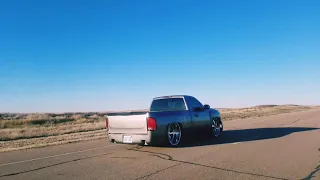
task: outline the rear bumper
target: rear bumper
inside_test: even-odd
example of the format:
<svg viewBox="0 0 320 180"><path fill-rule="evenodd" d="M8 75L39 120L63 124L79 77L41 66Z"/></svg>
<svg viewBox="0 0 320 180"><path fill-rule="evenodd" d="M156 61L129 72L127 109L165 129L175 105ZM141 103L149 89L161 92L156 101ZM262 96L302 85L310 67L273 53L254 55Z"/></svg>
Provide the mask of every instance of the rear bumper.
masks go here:
<svg viewBox="0 0 320 180"><path fill-rule="evenodd" d="M161 133L159 133L163 131L156 130L158 131L148 131L147 134L136 134L118 133L109 133L108 131L108 138L110 142L120 143L127 144L143 144L143 146L146 142L149 145L159 145L165 143L165 134ZM132 142L130 143L124 143L123 141L123 137L125 136L131 136L132 138Z"/></svg>
<svg viewBox="0 0 320 180"><path fill-rule="evenodd" d="M145 141L147 144L151 144L153 139L152 136L152 132L148 131L148 133L146 134L125 134L119 133L115 134L111 133L108 132L108 138L110 142L123 143L123 137L126 136L131 136L132 138L132 142L128 143L124 143L127 144L145 144Z"/></svg>

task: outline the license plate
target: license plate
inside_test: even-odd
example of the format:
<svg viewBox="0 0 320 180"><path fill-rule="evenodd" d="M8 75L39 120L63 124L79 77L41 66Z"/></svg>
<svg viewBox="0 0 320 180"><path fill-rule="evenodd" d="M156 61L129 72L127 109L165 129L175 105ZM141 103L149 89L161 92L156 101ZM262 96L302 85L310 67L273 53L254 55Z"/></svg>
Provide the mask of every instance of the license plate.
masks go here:
<svg viewBox="0 0 320 180"><path fill-rule="evenodd" d="M123 136L123 143L132 143L132 136Z"/></svg>

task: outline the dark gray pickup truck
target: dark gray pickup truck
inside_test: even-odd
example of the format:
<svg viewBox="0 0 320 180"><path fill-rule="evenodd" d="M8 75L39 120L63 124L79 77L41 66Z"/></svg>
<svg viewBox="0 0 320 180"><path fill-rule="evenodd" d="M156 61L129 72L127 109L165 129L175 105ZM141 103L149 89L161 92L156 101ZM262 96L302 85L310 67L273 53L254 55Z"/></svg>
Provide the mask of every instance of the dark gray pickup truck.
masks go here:
<svg viewBox="0 0 320 180"><path fill-rule="evenodd" d="M217 138L223 130L223 121L218 110L210 108L210 105L204 105L195 98L187 95L175 95L171 96L165 96L153 98L150 109L146 112L112 114L107 116L106 123L107 132L109 141L116 143L125 143L151 145L166 144L172 146L179 146L183 138L187 137L184 135L192 133L205 132L213 138Z"/></svg>

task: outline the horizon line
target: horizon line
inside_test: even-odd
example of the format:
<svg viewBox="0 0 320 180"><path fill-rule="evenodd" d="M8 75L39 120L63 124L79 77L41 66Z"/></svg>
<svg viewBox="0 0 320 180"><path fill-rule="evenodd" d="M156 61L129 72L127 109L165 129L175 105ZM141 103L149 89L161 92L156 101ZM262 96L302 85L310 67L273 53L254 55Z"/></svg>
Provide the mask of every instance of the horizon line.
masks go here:
<svg viewBox="0 0 320 180"><path fill-rule="evenodd" d="M0 114L36 114L40 113L45 114L57 114L76 113L110 113L129 112L140 112L147 111L150 109L148 108L144 109L136 109L120 110L102 111L65 111L57 112L59 111L53 112L55 111L49 112L50 111L36 112L0 112ZM219 109L237 109L250 108L262 106L301 106L312 107L316 107L320 106L320 104L314 105L293 104L292 104L260 104L256 105L240 107L212 107L210 108Z"/></svg>

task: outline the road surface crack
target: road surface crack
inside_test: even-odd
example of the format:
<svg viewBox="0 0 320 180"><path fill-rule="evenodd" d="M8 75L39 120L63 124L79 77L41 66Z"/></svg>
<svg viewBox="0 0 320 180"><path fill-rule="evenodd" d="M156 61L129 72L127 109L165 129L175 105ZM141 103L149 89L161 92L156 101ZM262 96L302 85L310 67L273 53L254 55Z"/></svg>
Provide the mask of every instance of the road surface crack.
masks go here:
<svg viewBox="0 0 320 180"><path fill-rule="evenodd" d="M111 153L106 153L102 154L93 156L86 157L74 159L75 160L66 161L59 163L54 164L47 166L45 166L29 170L17 172L16 173L12 173L1 175L0 176L1 177L5 177L17 175L21 174L35 171L44 169L57 166L60 165L69 163L78 161L83 160L90 159L103 156L113 154Z"/></svg>
<svg viewBox="0 0 320 180"><path fill-rule="evenodd" d="M319 170L320 172L320 165L318 165L315 169L315 170L311 172L308 176L300 180L310 180L314 177L316 176L314 176Z"/></svg>
<svg viewBox="0 0 320 180"><path fill-rule="evenodd" d="M294 124L302 120L303 119L298 118L300 119L298 119L294 121L289 123L282 124L279 126L286 126Z"/></svg>
<svg viewBox="0 0 320 180"><path fill-rule="evenodd" d="M319 170L320 172L320 164L315 168L315 170L311 172L308 176L300 180L310 180L314 177L316 176L314 176ZM320 153L320 148L318 150ZM318 162L320 163L320 161Z"/></svg>
<svg viewBox="0 0 320 180"><path fill-rule="evenodd" d="M254 173L247 172L229 169L220 167L207 165L203 164L186 161L178 160L175 159L171 156L163 153L159 153L150 151L140 150L142 149L141 145L139 148L131 148L127 150L130 150L144 153L148 153L150 156L154 156L164 160L173 161L171 162L175 162L179 163L174 165L163 169L159 170L155 172L150 173L144 176L138 178L135 180L146 178L144 177L149 177L153 175L161 172L171 168L182 164L186 164L203 167L212 169L230 172L235 173L248 175L262 177L274 179L283 180L289 180L284 178L273 176L265 175Z"/></svg>

